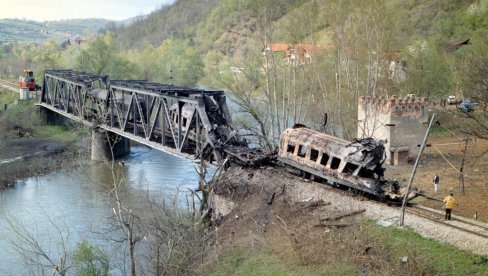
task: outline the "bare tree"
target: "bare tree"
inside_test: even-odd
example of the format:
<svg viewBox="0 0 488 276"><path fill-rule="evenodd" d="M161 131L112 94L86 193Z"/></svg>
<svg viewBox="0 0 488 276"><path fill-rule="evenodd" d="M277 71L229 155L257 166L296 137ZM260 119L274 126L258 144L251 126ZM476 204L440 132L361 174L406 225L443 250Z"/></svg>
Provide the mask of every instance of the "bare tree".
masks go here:
<svg viewBox="0 0 488 276"><path fill-rule="evenodd" d="M484 110L486 111L488 107L488 82L486 78L488 74L488 45L483 44L472 45L465 59L465 63L462 68L462 79L463 95L476 101L482 105Z"/></svg>
<svg viewBox="0 0 488 276"><path fill-rule="evenodd" d="M71 232L69 228L66 224L60 226L49 216L46 215L46 220L50 222L51 230L48 235L54 239L46 238L47 233L39 233L30 223L29 227L25 224L11 215L7 217L7 224L9 227L9 234L1 237L6 240L19 255L23 258L25 265L29 267L30 271L35 274L42 274L49 272L53 275L66 275L70 269L74 266L71 256L72 252L69 245L71 237Z"/></svg>
<svg viewBox="0 0 488 276"><path fill-rule="evenodd" d="M113 215L113 223L107 233L117 232L121 233L120 237L116 236L110 235L110 240L127 244L128 255L130 263L130 272L132 276L137 275L136 270L136 244L142 240L144 236L142 232L143 228L142 224L142 220L138 212L134 211L129 204L126 203L125 199L122 195L122 187L126 184L124 176L117 174L115 169L116 163L114 159L114 147L120 138L119 136L110 136L108 132L106 132L106 139L110 148L110 152L112 156L110 163L110 168L112 184L112 188L108 194L109 198L113 200L113 205L112 209Z"/></svg>
<svg viewBox="0 0 488 276"><path fill-rule="evenodd" d="M394 16L387 2L382 0L360 3L353 1L339 0L330 5L329 10L330 18L334 18L334 35L336 40L335 67L335 85L330 89L324 97L335 104L336 108L333 112L332 120L341 131L338 135L348 139L356 135L356 124L357 104L359 96L376 96L389 95L386 88L387 70L387 58L385 54L389 49L394 28Z"/></svg>

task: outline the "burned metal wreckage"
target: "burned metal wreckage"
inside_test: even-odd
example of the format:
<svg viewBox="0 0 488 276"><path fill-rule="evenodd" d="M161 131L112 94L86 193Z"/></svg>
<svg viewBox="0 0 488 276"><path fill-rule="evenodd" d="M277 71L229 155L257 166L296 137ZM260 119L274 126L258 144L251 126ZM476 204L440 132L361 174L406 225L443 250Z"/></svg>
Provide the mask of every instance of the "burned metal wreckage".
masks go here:
<svg viewBox="0 0 488 276"><path fill-rule="evenodd" d="M397 200L403 197L406 191L406 187L402 187L398 181L383 179L384 144L387 142L382 140L377 141L371 138L357 139L353 143L301 126L287 129L281 134L278 157L279 161L299 170L314 179L331 184L350 187L384 199ZM411 197L416 196L414 191L408 196Z"/></svg>
<svg viewBox="0 0 488 276"><path fill-rule="evenodd" d="M229 113L226 105L217 103L213 98L204 95L203 99L206 118L202 116L209 126L206 133L207 141L203 146L202 150L196 154L196 159L202 157L212 163L220 163L226 158L232 162L244 166L257 166L267 162L273 158L270 154L258 148L250 148L245 139L241 139L237 133L237 130L233 127L229 116L224 116ZM182 107L181 116L183 119L181 125L183 133L189 132L188 138L196 144L202 143L197 140L201 137L202 127L197 130L197 126L196 121L191 119L196 108L185 103ZM178 107L175 103L170 109L170 116L175 128L177 128L179 123L178 116Z"/></svg>
<svg viewBox="0 0 488 276"><path fill-rule="evenodd" d="M249 147L246 141L239 136L237 129L233 126L224 91L181 87L138 80L109 80L108 76L99 76L84 72L69 70L46 70L40 105L79 122L90 123L94 126L160 150L183 157L204 160L215 165L223 164L225 159L243 166L260 166L278 160L310 175L323 182L351 187L383 198L396 199L402 197L405 190L398 182L375 178L375 174L382 174L381 166L385 149L384 142L371 139L358 140L353 143L303 127L297 127L285 130L281 135L277 156L262 149Z"/></svg>

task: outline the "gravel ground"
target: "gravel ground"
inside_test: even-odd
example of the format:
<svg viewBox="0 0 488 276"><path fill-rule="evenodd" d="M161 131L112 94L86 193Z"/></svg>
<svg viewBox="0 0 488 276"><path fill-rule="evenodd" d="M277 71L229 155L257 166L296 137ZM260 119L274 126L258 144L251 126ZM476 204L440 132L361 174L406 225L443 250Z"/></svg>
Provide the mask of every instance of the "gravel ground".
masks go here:
<svg viewBox="0 0 488 276"><path fill-rule="evenodd" d="M260 192L252 191L252 187L267 195L286 190L286 196L292 202L316 201L321 200L332 203L326 209L338 214L344 214L365 209L363 215L377 222L384 222L391 227L399 227L400 207L392 206L359 196L355 196L348 192L327 185L305 180L299 177L288 174L277 168L268 167L256 170L239 168L233 168L226 172L222 182L227 184L215 186L214 193L219 196L212 199L216 214L225 215L231 212L236 207L240 207L234 203L245 200L260 202L252 197L259 196ZM411 228L425 238L430 238L481 255L488 255L488 239L458 229L452 228L435 221L406 212L404 221L405 227ZM476 232L488 235L487 230L474 226L470 226L455 220L446 222ZM442 211L439 210L438 219L442 220ZM478 225L488 226L478 221Z"/></svg>
<svg viewBox="0 0 488 276"><path fill-rule="evenodd" d="M344 212L365 209L364 215L373 220L390 222L394 226L398 226L400 211L399 207L390 207L385 204L357 197L352 197L330 187L325 186L321 184L310 182L306 182L298 178L287 183L287 191L294 201L302 201L306 199L323 200L331 203L333 207L340 209ZM482 255L488 255L488 240L478 236L456 229L445 226L435 222L406 212L405 216L404 225L412 229L424 237L433 239ZM468 227L459 221L449 221L448 223L462 227ZM480 232L481 230L474 226L470 226L469 230Z"/></svg>

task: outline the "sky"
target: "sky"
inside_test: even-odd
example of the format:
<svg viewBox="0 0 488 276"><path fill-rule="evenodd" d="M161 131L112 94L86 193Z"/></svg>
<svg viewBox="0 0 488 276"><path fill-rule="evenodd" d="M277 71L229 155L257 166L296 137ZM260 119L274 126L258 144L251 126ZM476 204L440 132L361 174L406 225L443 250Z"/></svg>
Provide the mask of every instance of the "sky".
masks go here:
<svg viewBox="0 0 488 276"><path fill-rule="evenodd" d="M11 18L28 19L37 21L58 20L63 19L86 18L101 18L113 20L123 20L131 17L148 14L164 5L172 4L175 0L0 0L0 19L7 18Z"/></svg>

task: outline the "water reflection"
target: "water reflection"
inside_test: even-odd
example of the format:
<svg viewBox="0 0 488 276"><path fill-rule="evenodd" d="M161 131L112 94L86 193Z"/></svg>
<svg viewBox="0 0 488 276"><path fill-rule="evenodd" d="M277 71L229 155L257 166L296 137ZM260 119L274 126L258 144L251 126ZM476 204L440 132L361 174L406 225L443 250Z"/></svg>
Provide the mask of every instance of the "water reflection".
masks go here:
<svg viewBox="0 0 488 276"><path fill-rule="evenodd" d="M184 203L189 189L195 189L198 182L198 175L192 162L144 147L132 147L131 154L115 163L112 170L110 165L101 163L91 164L68 170L60 171L41 177L32 177L19 182L15 188L0 192L0 236L11 237L7 221L9 217L19 221L39 237L47 245L53 245L60 238L49 219L53 220L63 233L70 233L69 244L73 250L77 242L82 237L89 237L96 230L103 228L111 208L108 204L108 193L113 187L113 183L125 183L122 190L133 196L142 195L149 195L153 197L171 197L178 195L179 201ZM23 275L27 272L22 260L4 239L0 239L0 275Z"/></svg>

